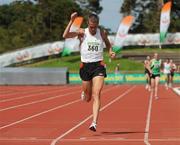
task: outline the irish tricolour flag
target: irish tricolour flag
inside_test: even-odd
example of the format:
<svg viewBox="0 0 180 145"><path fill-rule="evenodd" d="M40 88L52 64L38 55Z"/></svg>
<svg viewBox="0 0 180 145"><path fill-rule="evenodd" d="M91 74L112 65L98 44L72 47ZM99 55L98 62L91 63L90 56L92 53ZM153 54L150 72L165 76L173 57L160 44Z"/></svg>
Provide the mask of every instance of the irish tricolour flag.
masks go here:
<svg viewBox="0 0 180 145"><path fill-rule="evenodd" d="M164 42L164 41L166 37L167 32L170 22L170 14L172 2L171 1L166 3L165 3L161 11L160 26L160 41L161 43Z"/></svg>
<svg viewBox="0 0 180 145"><path fill-rule="evenodd" d="M62 56L70 55L70 53L75 51L79 51L79 39L75 38L67 38L69 39L65 39L64 48L62 54ZM76 32L81 26L83 21L83 17L77 17L74 21L72 25L71 24L70 32Z"/></svg>
<svg viewBox="0 0 180 145"><path fill-rule="evenodd" d="M133 22L134 18L133 16L128 16L124 17L119 26L118 31L116 35L114 43L113 50L115 53L119 53L123 46L123 43L126 37L131 26Z"/></svg>

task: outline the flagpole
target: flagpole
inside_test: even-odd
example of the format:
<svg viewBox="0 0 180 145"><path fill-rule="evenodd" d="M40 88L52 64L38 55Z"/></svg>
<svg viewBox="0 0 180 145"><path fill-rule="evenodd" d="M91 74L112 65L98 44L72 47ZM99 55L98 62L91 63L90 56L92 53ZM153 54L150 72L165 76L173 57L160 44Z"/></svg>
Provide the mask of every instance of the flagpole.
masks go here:
<svg viewBox="0 0 180 145"><path fill-rule="evenodd" d="M160 51L162 49L162 45L160 41L159 46Z"/></svg>
<svg viewBox="0 0 180 145"><path fill-rule="evenodd" d="M162 5L164 5L164 0L162 0Z"/></svg>
<svg viewBox="0 0 180 145"><path fill-rule="evenodd" d="M161 8L162 8L164 4L164 0L160 0L160 5L159 9L161 10ZM160 51L162 49L162 45L160 40L159 42L159 47ZM159 34L160 36L160 31Z"/></svg>

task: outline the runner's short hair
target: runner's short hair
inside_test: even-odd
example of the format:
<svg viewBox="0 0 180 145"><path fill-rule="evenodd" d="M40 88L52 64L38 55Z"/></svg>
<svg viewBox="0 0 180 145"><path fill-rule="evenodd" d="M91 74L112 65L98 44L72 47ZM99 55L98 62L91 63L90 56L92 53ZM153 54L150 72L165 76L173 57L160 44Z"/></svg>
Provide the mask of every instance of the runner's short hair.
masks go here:
<svg viewBox="0 0 180 145"><path fill-rule="evenodd" d="M88 22L89 20L95 23L99 23L99 18L97 14L93 13L91 13L88 17Z"/></svg>

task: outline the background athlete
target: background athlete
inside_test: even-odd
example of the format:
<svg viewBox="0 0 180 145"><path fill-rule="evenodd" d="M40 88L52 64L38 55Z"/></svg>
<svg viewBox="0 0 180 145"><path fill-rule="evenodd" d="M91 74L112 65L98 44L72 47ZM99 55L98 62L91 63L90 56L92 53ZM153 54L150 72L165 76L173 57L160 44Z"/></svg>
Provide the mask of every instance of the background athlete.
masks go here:
<svg viewBox="0 0 180 145"><path fill-rule="evenodd" d="M170 60L168 57L165 62L163 64L163 72L165 76L165 86L167 90L169 86L170 88L170 79L171 67Z"/></svg>
<svg viewBox="0 0 180 145"><path fill-rule="evenodd" d="M150 56L147 56L145 61L144 62L145 73L146 79L146 84L145 88L149 90L150 92L151 88L151 83L150 76L151 74L149 68L150 70L150 60L151 60Z"/></svg>
<svg viewBox="0 0 180 145"><path fill-rule="evenodd" d="M169 87L171 88L173 86L173 82L174 74L177 68L175 63L174 63L172 59L170 59L170 68L171 66L170 73L170 82Z"/></svg>
<svg viewBox="0 0 180 145"><path fill-rule="evenodd" d="M71 14L71 18L69 23L64 32L63 37L66 38L72 38L78 36L80 43L81 64L80 67L80 76L82 80L82 91L83 89L81 96L82 99L88 102L93 98L93 120L90 126L89 125L89 130L96 131L96 129L99 113L100 105L100 101L101 91L103 87L104 83L104 79L106 76L106 71L105 66L103 62L103 51L104 45L103 45L105 42L106 47L109 51L109 54L111 58L115 58L115 54L112 50L111 45L104 30L100 28L99 27L99 19L97 15L95 14L90 14L88 18L88 27L84 29L80 29L76 32L70 32L70 28L77 15L76 11L75 13Z"/></svg>
<svg viewBox="0 0 180 145"><path fill-rule="evenodd" d="M154 53L153 59L152 59L150 63L150 67L151 71L150 69L151 75L151 95L155 94L154 95L155 99L158 99L159 98L158 94L158 90L160 78L161 64L161 59L159 59L158 53Z"/></svg>

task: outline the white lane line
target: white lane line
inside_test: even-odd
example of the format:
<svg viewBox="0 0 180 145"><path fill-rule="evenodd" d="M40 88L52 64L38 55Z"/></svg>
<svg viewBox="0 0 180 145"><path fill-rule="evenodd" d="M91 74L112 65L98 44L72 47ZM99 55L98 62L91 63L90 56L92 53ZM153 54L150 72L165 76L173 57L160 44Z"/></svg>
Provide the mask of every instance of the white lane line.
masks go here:
<svg viewBox="0 0 180 145"><path fill-rule="evenodd" d="M151 116L152 106L153 95L150 95L149 100L148 112L147 113L146 124L144 138L144 143L147 145L151 145L149 142L149 137L150 123Z"/></svg>
<svg viewBox="0 0 180 145"><path fill-rule="evenodd" d="M114 140L114 142L118 141L118 142L120 141L133 142L137 141L138 143L138 141L141 142L144 140L142 139L135 139L121 138L115 138L111 137L113 138L96 138L92 139L94 138L90 139L86 138L74 139L63 139L60 141L69 142L76 142L89 141L87 142L92 141L99 142L103 141L101 142L105 141L109 141L113 142ZM153 141L156 142L154 141L158 142L156 141L161 142L172 141L176 142L180 141L180 139L178 138L169 138L165 139L150 139L150 141Z"/></svg>
<svg viewBox="0 0 180 145"><path fill-rule="evenodd" d="M36 91L38 90L31 92L25 92L27 93L23 92L24 93L26 94L19 94L19 93L16 95L23 95L19 97L13 97L1 100L0 101L1 102L5 102L12 101L20 99L26 98L37 95L38 93L38 95L43 94L50 93L56 91L60 91L57 89L52 89L54 90L51 89L45 90L41 89L43 90L40 90Z"/></svg>
<svg viewBox="0 0 180 145"><path fill-rule="evenodd" d="M83 124L87 121L93 116L91 115L89 116L82 121L78 124L61 135L53 140L51 143L51 145L54 145L60 140L67 135L72 132ZM128 94L130 92L136 87L134 86L132 87L131 88L127 90L122 94L112 101L110 102L100 109L100 111L102 111L114 103L120 99L124 96Z"/></svg>
<svg viewBox="0 0 180 145"><path fill-rule="evenodd" d="M17 95L25 95L29 93L43 92L45 89L45 91L52 90L52 89L57 90L57 87L56 89L52 88L46 89L48 88L41 88L37 89L39 88L28 90L24 90L27 88L22 88L19 90L15 90L10 94L2 94L3 97L11 97Z"/></svg>
<svg viewBox="0 0 180 145"><path fill-rule="evenodd" d="M63 105L50 109L37 114L30 116L20 120L7 125L0 127L0 130L6 128L17 124L22 122L36 117L42 115L46 113L48 113L55 110L65 107L72 104L76 103L80 101L83 101L79 99L74 101L73 101ZM108 88L102 92L102 93L106 92L110 90L112 90L111 86L110 88Z"/></svg>
<svg viewBox="0 0 180 145"><path fill-rule="evenodd" d="M22 99L31 97L43 94L48 94L46 93L50 94L55 92L59 92L59 93L63 91L70 90L70 88L65 88L62 90L56 90L56 89L49 92L44 92L40 91L40 93L38 93L32 92L36 94L32 94L19 97L8 99L1 100L0 103L2 102L6 102L11 101ZM79 86L78 88L80 88ZM72 89L74 89L73 87Z"/></svg>
<svg viewBox="0 0 180 145"><path fill-rule="evenodd" d="M12 109L15 109L21 107L30 105L39 103L51 100L58 98L62 98L61 97L73 94L80 92L81 91L76 91L74 92L68 93L61 95L57 95L53 97L48 98L36 101L35 101L28 103L18 105L9 107L8 108L0 109L0 112L5 111Z"/></svg>
<svg viewBox="0 0 180 145"><path fill-rule="evenodd" d="M28 120L39 116L50 112L56 110L67 106L81 101L82 100L78 99L76 100L75 100L71 102L61 105L51 109L49 109L40 113L30 116L26 118L20 120L7 125L0 127L0 131L1 130L3 129L17 124Z"/></svg>
<svg viewBox="0 0 180 145"><path fill-rule="evenodd" d="M30 137L20 138L14 137L10 138L6 137L8 138L0 138L0 141L38 141L36 142L43 141L52 141L52 139L50 139L46 138L48 139L44 138Z"/></svg>
<svg viewBox="0 0 180 145"><path fill-rule="evenodd" d="M42 102L48 101L53 99L60 98L67 95L73 94L81 91L75 91L77 92L73 92L61 95L57 95L53 97L48 98L40 100L27 103L18 105L5 108L1 109L0 108L0 112L5 111L12 109L15 109L21 107L30 105ZM110 89L107 89L103 91L103 93L109 90Z"/></svg>
<svg viewBox="0 0 180 145"><path fill-rule="evenodd" d="M179 88L177 87L178 88L173 88L173 90L179 97L180 95L180 86Z"/></svg>
<svg viewBox="0 0 180 145"><path fill-rule="evenodd" d="M121 138L115 138L111 137L113 138L77 138L61 139L62 142L84 142L82 141L93 142L91 141L100 142L109 141L114 142L118 141L119 143L119 141L126 142L136 142L134 141L141 142L145 140L143 139L137 139L139 138L135 139ZM0 141L38 141L36 142L43 141L52 141L52 139L50 138L45 138L29 137L21 138L17 138L13 137L15 138L0 138ZM158 139L149 139L149 141L156 142L168 142L166 141L175 142L180 142L180 138L164 138L160 139L156 138Z"/></svg>

